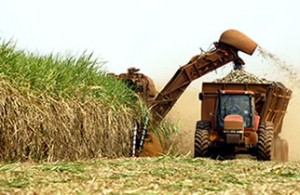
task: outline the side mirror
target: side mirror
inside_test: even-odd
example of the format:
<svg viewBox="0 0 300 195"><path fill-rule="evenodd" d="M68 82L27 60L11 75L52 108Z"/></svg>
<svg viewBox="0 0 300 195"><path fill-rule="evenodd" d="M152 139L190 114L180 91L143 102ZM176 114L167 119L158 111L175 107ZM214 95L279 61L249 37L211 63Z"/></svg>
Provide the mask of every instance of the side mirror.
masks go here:
<svg viewBox="0 0 300 195"><path fill-rule="evenodd" d="M199 100L203 101L202 100L204 99L204 95L201 91L201 93L199 93L199 98L198 96Z"/></svg>

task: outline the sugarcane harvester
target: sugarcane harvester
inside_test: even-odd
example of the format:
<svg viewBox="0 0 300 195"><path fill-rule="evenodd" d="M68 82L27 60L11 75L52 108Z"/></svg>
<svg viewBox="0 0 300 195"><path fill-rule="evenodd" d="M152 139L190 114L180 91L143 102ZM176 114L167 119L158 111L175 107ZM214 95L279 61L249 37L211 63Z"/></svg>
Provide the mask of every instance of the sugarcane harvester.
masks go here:
<svg viewBox="0 0 300 195"><path fill-rule="evenodd" d="M145 120L146 125L137 125L135 128L137 132L135 137L132 151L134 156L154 156L161 155L163 151L161 146L152 146L160 143L155 138L152 133L147 131L147 126L149 119L153 122L157 124L165 117L189 85L193 81L212 71L213 71L231 62L234 62L234 69L239 69L246 63L238 56L238 52L241 51L249 55L252 55L258 45L246 35L236 30L226 30L220 37L219 41L214 43L214 48L208 51L192 57L188 63L180 67L163 89L157 94L152 80L145 75L138 72L140 70L133 68L128 69L128 72L117 76L127 81L144 100L148 106L150 114ZM195 157L208 156L208 151L204 151L202 140L201 135L199 141L199 132L203 133L202 125L200 129L198 122L197 129L195 135ZM213 137L208 136L209 141L206 143L207 149L208 149ZM213 131L206 124L205 128L208 132L208 134ZM147 135L151 139L144 140Z"/></svg>

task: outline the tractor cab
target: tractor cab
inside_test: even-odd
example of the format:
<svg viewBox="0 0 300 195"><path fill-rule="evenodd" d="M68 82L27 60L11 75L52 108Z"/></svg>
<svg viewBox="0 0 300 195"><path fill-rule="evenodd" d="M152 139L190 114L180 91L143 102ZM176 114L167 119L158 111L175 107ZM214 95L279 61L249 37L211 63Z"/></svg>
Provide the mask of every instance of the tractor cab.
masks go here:
<svg viewBox="0 0 300 195"><path fill-rule="evenodd" d="M229 119L236 120L242 120L242 127L245 128L251 128L253 125L254 107L253 96L253 92L249 91L237 90L221 90L218 95L217 112L216 110L217 115L216 117L217 121L216 122L217 128L223 129L227 126L226 121L231 120Z"/></svg>
<svg viewBox="0 0 300 195"><path fill-rule="evenodd" d="M254 101L253 97L254 93L250 91L238 90L220 90L218 94L218 98L216 110L216 129L221 132L224 137L224 141L229 144L240 144L244 143L245 133L246 130L253 130L255 121L256 120L254 110Z"/></svg>

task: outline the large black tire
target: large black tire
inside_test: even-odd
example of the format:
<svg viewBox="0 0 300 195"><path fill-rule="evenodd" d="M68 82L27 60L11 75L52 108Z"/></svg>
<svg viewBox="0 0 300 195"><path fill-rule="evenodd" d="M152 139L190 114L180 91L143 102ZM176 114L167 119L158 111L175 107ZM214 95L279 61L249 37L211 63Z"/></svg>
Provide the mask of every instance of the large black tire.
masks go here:
<svg viewBox="0 0 300 195"><path fill-rule="evenodd" d="M266 160L264 161L272 160L273 156L272 157L273 141L273 128L274 130L273 123L271 122L261 122L261 123L258 130L258 134L257 153L257 159L260 160Z"/></svg>
<svg viewBox="0 0 300 195"><path fill-rule="evenodd" d="M194 157L208 157L210 156L209 151L210 140L209 137L209 132L210 126L211 126L209 121L198 121L196 127L195 135L194 152Z"/></svg>

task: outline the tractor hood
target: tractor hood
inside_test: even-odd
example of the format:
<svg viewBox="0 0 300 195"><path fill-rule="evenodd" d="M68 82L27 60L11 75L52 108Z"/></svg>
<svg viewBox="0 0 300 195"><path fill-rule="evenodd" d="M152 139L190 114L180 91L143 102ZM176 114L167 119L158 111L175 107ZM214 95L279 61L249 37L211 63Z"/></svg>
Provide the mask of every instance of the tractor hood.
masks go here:
<svg viewBox="0 0 300 195"><path fill-rule="evenodd" d="M244 124L243 117L239 115L233 114L231 115L227 115L224 119L224 130L243 130L244 126Z"/></svg>

